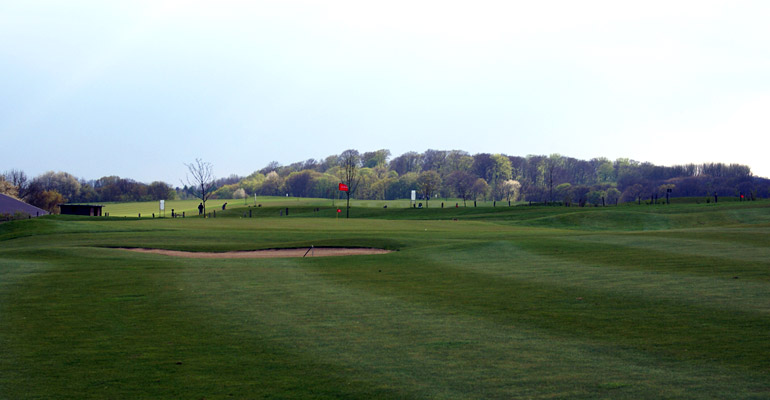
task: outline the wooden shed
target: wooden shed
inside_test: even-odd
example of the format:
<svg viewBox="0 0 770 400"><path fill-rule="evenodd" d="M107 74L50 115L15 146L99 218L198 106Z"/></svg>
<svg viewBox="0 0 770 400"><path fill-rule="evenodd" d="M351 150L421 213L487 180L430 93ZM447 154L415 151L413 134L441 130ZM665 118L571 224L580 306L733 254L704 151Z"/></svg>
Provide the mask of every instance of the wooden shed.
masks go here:
<svg viewBox="0 0 770 400"><path fill-rule="evenodd" d="M60 204L60 213L64 215L72 215L95 216L102 216L102 211L103 205L73 204Z"/></svg>

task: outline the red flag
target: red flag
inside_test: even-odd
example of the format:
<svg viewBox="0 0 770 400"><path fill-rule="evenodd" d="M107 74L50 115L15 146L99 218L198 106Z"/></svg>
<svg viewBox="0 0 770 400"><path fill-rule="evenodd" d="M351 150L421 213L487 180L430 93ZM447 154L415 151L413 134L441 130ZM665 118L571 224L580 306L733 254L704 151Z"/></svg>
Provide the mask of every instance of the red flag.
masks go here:
<svg viewBox="0 0 770 400"><path fill-rule="evenodd" d="M348 189L348 186L342 183L339 183L339 190L342 191L346 191L347 193Z"/></svg>

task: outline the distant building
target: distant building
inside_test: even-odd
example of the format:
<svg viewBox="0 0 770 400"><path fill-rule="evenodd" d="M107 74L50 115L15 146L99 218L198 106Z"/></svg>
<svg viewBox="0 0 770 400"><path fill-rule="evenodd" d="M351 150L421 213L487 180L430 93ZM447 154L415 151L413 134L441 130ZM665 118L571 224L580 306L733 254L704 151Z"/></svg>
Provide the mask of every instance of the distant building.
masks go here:
<svg viewBox="0 0 770 400"><path fill-rule="evenodd" d="M97 216L102 216L102 205L96 205L74 204L60 204L60 213L70 215Z"/></svg>
<svg viewBox="0 0 770 400"><path fill-rule="evenodd" d="M29 215L32 217L36 217L49 214L49 212L26 203L22 201L4 194L0 194L0 214L6 214L12 216L18 213L24 213Z"/></svg>

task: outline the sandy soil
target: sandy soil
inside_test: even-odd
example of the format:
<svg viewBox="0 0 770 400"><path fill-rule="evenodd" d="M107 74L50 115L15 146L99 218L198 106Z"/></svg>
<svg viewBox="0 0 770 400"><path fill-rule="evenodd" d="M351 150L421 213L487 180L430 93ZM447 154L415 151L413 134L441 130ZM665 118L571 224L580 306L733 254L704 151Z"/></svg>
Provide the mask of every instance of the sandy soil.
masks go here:
<svg viewBox="0 0 770 400"><path fill-rule="evenodd" d="M123 250L145 253L159 254L171 256L190 258L281 258L303 257L306 253L306 257L343 256L381 254L389 253L392 251L373 248L314 248L308 253L308 248L286 249L257 250L253 251L215 252L190 252L159 249L133 248L123 248Z"/></svg>

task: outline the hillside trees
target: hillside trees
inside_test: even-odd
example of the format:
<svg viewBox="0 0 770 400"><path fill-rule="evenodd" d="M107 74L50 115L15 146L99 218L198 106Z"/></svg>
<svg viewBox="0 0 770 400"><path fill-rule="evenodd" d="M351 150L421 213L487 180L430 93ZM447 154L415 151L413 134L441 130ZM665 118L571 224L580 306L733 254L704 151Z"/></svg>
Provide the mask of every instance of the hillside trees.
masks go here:
<svg viewBox="0 0 770 400"><path fill-rule="evenodd" d="M426 201L426 207L427 209L429 200L433 194L437 191L441 184L441 178L437 171L431 170L420 172L417 180L417 184L419 189L421 193L424 197Z"/></svg>
<svg viewBox="0 0 770 400"><path fill-rule="evenodd" d="M471 197L475 200L481 199L485 199L489 194L490 188L487 182L482 178L477 178L471 187L470 191Z"/></svg>
<svg viewBox="0 0 770 400"><path fill-rule="evenodd" d="M285 188L287 193L292 196L299 197L310 197L313 193L313 186L314 180L320 173L310 170L304 170L300 172L291 172L285 181Z"/></svg>
<svg viewBox="0 0 770 400"><path fill-rule="evenodd" d="M372 168L367 168L359 168L358 172L359 178L358 185L356 189L356 197L362 199L375 199L373 191L372 193L372 188L375 183L378 179L377 175Z"/></svg>
<svg viewBox="0 0 770 400"><path fill-rule="evenodd" d="M34 178L31 184L34 188L30 189L35 192L50 191L55 191L59 193L64 197L66 201L77 199L82 184L72 175L66 172L57 172L49 171Z"/></svg>
<svg viewBox="0 0 770 400"><path fill-rule="evenodd" d="M338 187L339 180L337 176L328 173L324 173L314 179L313 184L313 197L330 198L334 198L339 194Z"/></svg>
<svg viewBox="0 0 770 400"><path fill-rule="evenodd" d="M422 171L436 171L443 183L434 194L439 193L444 197L456 196L463 199L464 205L471 196L470 189L478 178L484 179L489 188L484 195L496 200L507 199L505 181L514 180L520 184L517 198L538 202L558 201L588 203L588 192L599 191L610 197L609 187L622 193L635 184L642 185L642 196L654 195L654 188L663 184L676 184L683 179L690 179L688 184L677 190L677 195L699 195L716 190L731 196L740 183L755 180L750 174L746 177L747 168L725 165L689 165L664 167L622 158L612 162L605 158L595 158L587 161L555 154L550 156L530 155L523 157L484 153L471 155L461 150L448 151L429 149L423 153L407 152L387 162L390 152L384 149L362 154L359 169L359 183L354 196L361 199L385 199L408 198L411 190L419 189L416 181ZM341 162L340 155L332 155L318 162L313 159L285 166L273 162L260 171L271 169L278 173L278 179L264 187L253 180L249 186L244 179L240 187L246 188L247 193L268 195L290 192L284 185L289 175L307 170L319 172L311 180L313 188L307 196L332 198L338 193L329 185L327 175L335 176L340 182ZM756 193L770 193L770 184L743 183L741 187ZM704 174L704 170L721 176L715 177Z"/></svg>
<svg viewBox="0 0 770 400"><path fill-rule="evenodd" d="M488 180L493 191L493 200L499 200L505 197L506 189L502 187L503 183L511 178L512 170L510 159L508 157L501 154L493 154L491 158L492 163L488 172L487 170Z"/></svg>
<svg viewBox="0 0 770 400"><path fill-rule="evenodd" d="M567 206L571 205L572 199L572 185L569 183L561 183L554 188L554 194L555 198L560 200Z"/></svg>
<svg viewBox="0 0 770 400"><path fill-rule="evenodd" d="M454 194L462 199L464 206L467 206L466 201L471 195L471 191L476 179L472 174L466 171L461 170L451 173L446 179L446 184L453 190Z"/></svg>
<svg viewBox="0 0 770 400"><path fill-rule="evenodd" d="M417 183L418 174L414 172L409 172L391 181L392 183L387 186L386 199L410 198L411 190L415 190L417 187Z"/></svg>
<svg viewBox="0 0 770 400"><path fill-rule="evenodd" d="M362 162L362 166L365 168L373 168L379 166L386 165L390 156L390 150L385 149L381 149L376 151L370 152L366 152L361 156Z"/></svg>
<svg viewBox="0 0 770 400"><path fill-rule="evenodd" d="M473 157L468 152L460 150L454 150L447 152L444 162L444 166L441 172L443 177L445 177L454 172L459 171L469 171L473 163Z"/></svg>
<svg viewBox="0 0 770 400"><path fill-rule="evenodd" d="M420 172L421 168L422 155L412 151L403 154L395 158L391 161L389 165L391 170L394 170L400 176L410 172Z"/></svg>
<svg viewBox="0 0 770 400"><path fill-rule="evenodd" d="M262 185L265 179L265 175L258 172L255 172L240 180L238 184L249 194L254 194L258 192Z"/></svg>
<svg viewBox="0 0 770 400"><path fill-rule="evenodd" d="M615 181L616 177L615 173L615 169L613 165L610 161L605 158L595 159L597 161L596 174L596 178L598 182L605 182L607 183Z"/></svg>
<svg viewBox="0 0 770 400"><path fill-rule="evenodd" d="M92 182L92 185L96 194L97 201L143 201L154 200L150 196L148 186L130 179L116 176L106 176ZM163 191L160 185L156 184L153 189L157 195L162 196L159 192Z"/></svg>
<svg viewBox="0 0 770 400"><path fill-rule="evenodd" d="M3 174L12 185L18 198L34 205L40 204L44 207L49 207L45 204L53 201L85 203L129 201L145 201L165 199L173 199L177 193L165 182L155 181L149 185L126 178L115 176L107 176L94 180L79 179L69 173L48 171L29 180L24 172L19 170L10 170ZM62 198L57 197L53 192L58 193Z"/></svg>
<svg viewBox="0 0 770 400"><path fill-rule="evenodd" d="M607 189L606 194L606 198L607 204L617 204L620 199L621 193L619 190L613 187L611 187Z"/></svg>
<svg viewBox="0 0 770 400"><path fill-rule="evenodd" d="M586 199L588 203L595 205L600 205L605 197L606 193L604 191L600 190L595 190L588 192L586 195Z"/></svg>
<svg viewBox="0 0 770 400"><path fill-rule="evenodd" d="M280 177L276 171L270 171L265 177L260 188L260 194L267 196L277 196L281 194L283 187L283 181Z"/></svg>
<svg viewBox="0 0 770 400"><path fill-rule="evenodd" d="M235 199L243 199L247 197L246 191L242 188L239 188L233 192L232 198Z"/></svg>
<svg viewBox="0 0 770 400"><path fill-rule="evenodd" d="M444 169L447 156L447 152L439 150L427 149L422 156L422 160L421 171L435 171L441 175Z"/></svg>
<svg viewBox="0 0 770 400"><path fill-rule="evenodd" d="M174 199L175 193L169 185L164 182L158 181L153 181L148 187L147 193L151 200L169 200Z"/></svg>
<svg viewBox="0 0 770 400"><path fill-rule="evenodd" d="M352 149L336 155L296 162L284 166L274 161L244 178L233 175L211 181L212 197L230 198L241 188L249 196L258 195L339 198L338 184L347 182L344 154L358 154L359 160L355 167L356 179L348 185L356 199L388 200L409 198L411 190L423 191L417 180L423 172L435 171L443 183L431 192L446 197L459 197L467 206L467 199L482 198L515 200L520 199L535 202L589 203L597 197L590 192L604 192L605 203L613 204L615 200L637 201L666 195L659 190L664 185L675 185L674 196L712 196L715 192L722 196L738 196L742 191L747 198L770 196L770 180L754 176L745 165L715 163L663 166L621 158L611 161L605 158L581 160L556 154L550 155L509 156L501 153L480 153L473 155L461 150L448 151L429 149L422 153L411 151L390 159L390 150L382 149L361 154ZM148 201L152 200L196 197L194 191L201 191L196 183L174 190L164 182L156 181L148 184L117 176L106 176L93 180L79 179L69 173L48 171L31 179L21 170L4 171L3 191L15 194L24 201L46 203L53 193L41 194L46 191L62 194L62 201L78 202ZM509 181L516 181L521 186L512 194L508 186ZM486 182L486 190L480 183L472 190L479 178Z"/></svg>
<svg viewBox="0 0 770 400"><path fill-rule="evenodd" d="M511 201L515 201L518 196L521 185L518 181L514 180L507 180L500 185L502 198L505 198L510 206Z"/></svg>
<svg viewBox="0 0 770 400"><path fill-rule="evenodd" d="M558 178L557 170L561 168L564 163L563 158L558 154L551 154L548 158L544 158L539 165L539 170L542 177L542 182L548 187L548 201L553 203L553 193L554 183L556 182L555 178Z"/></svg>
<svg viewBox="0 0 770 400"><path fill-rule="evenodd" d="M53 214L58 212L58 205L66 202L66 201L62 194L53 189L51 190L47 190L35 191L31 193L28 199L28 203L45 210Z"/></svg>
<svg viewBox="0 0 770 400"><path fill-rule="evenodd" d="M338 155L330 155L325 158L319 165L319 172L326 172L331 169L337 166L338 164Z"/></svg>
<svg viewBox="0 0 770 400"><path fill-rule="evenodd" d="M241 186L237 183L235 184L224 185L217 188L212 194L211 198L233 198L234 194Z"/></svg>
<svg viewBox="0 0 770 400"><path fill-rule="evenodd" d="M473 155L473 161L470 172L476 176L476 177L481 178L487 181L494 168L494 161L491 154L487 153L480 153Z"/></svg>
<svg viewBox="0 0 770 400"><path fill-rule="evenodd" d="M636 201L641 204L641 197L644 190L644 186L640 184L635 184L628 187L622 192L621 199L622 202L631 202Z"/></svg>
<svg viewBox="0 0 770 400"><path fill-rule="evenodd" d="M507 198L504 184L509 180L519 181L518 197L531 201L553 202L558 201L588 203L588 192L601 191L610 197L608 189L613 188L621 193L634 184L642 185L642 196L654 195L654 188L662 184L675 184L683 179L694 179L677 191L677 195L699 195L716 190L732 196L739 184L753 193L770 193L769 184L744 183L756 178L746 174L747 168L723 166L690 165L663 167L621 158L613 162L605 158L597 158L586 161L555 154L548 156L531 155L523 157L481 153L472 156L461 150L446 151L430 149L423 153L407 152L386 163L390 151L384 150L364 153L359 168L359 183L355 196L361 199L384 199L407 198L411 190L419 189L416 182L420 172L433 171L438 173L443 183L436 192L445 197L454 196L462 198L465 204L470 196L470 188L478 177L484 179L490 189L484 195L496 200ZM288 175L306 170L326 171L312 178L314 188L328 173L340 177L340 155L325 157L324 162L316 162L312 159L285 167L273 162L261 171L273 168L279 175L275 185L242 185L248 193L275 194L275 187L281 187L281 195L289 191L283 186ZM334 197L336 190L313 188L307 196ZM715 171L720 177L704 175L703 170ZM571 184L557 191L557 187L566 183Z"/></svg>

